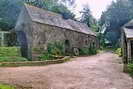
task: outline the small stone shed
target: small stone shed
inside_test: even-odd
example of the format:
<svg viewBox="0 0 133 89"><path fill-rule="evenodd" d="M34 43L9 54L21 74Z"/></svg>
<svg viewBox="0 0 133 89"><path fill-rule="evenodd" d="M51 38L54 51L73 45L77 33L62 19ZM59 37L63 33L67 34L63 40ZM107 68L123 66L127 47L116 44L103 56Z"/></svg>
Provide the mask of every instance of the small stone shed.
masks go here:
<svg viewBox="0 0 133 89"><path fill-rule="evenodd" d="M121 40L122 44L122 51L124 62L124 63L128 63L133 61L133 21L132 19L129 23L125 24L122 28Z"/></svg>
<svg viewBox="0 0 133 89"><path fill-rule="evenodd" d="M85 24L72 20L65 20L61 15L45 10L29 5L25 4L21 12L16 25L15 30L17 34L17 37L21 47L22 55L23 56L27 58L32 59L33 53L34 53L33 50L34 48L47 49L48 42L49 43L53 43L51 42L59 41L64 42L65 46L66 46L66 50L72 50L70 51L76 50L76 51L83 47L94 46L95 48L99 47L98 41L96 38L96 34Z"/></svg>

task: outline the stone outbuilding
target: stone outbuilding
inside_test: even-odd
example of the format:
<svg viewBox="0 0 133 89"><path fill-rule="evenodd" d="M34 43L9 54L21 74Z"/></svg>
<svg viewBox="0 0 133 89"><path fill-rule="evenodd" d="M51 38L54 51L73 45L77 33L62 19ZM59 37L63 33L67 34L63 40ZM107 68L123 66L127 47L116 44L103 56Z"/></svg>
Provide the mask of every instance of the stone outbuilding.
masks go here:
<svg viewBox="0 0 133 89"><path fill-rule="evenodd" d="M15 30L16 31L18 40L21 47L22 55L23 56L27 58L32 59L33 53L33 49L35 48L44 49L44 51L47 47L48 43L53 43L51 42L59 41L64 42L65 45L67 50L76 51L77 51L81 48L90 46L94 46L95 48L99 47L99 43L97 39L96 38L96 34L85 24L72 20L65 20L61 15L42 9L29 5L25 4L21 12L16 25Z"/></svg>
<svg viewBox="0 0 133 89"><path fill-rule="evenodd" d="M125 24L122 28L122 32L121 37L122 46L121 49L122 47L122 51L124 62L124 63L128 63L133 61L133 21L132 19L129 23Z"/></svg>

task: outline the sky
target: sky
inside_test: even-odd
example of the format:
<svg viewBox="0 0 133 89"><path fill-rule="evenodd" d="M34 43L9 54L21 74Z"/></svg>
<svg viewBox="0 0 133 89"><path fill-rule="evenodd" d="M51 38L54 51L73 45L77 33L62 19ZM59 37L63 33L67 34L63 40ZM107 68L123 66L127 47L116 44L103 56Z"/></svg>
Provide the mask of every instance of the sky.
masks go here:
<svg viewBox="0 0 133 89"><path fill-rule="evenodd" d="M76 0L76 4L75 13L78 14L79 14L79 11L81 11L82 7L87 4L88 4L91 10L93 16L97 19L99 19L103 11L105 11L107 9L108 5L110 5L113 0ZM77 16L78 18L78 15Z"/></svg>

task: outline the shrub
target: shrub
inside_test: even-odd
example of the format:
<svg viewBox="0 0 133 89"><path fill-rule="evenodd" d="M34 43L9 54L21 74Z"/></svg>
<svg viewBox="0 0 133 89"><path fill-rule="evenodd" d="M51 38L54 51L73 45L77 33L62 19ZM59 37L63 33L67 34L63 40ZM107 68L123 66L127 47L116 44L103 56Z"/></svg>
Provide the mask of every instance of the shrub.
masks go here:
<svg viewBox="0 0 133 89"><path fill-rule="evenodd" d="M89 54L89 50L85 48L81 48L83 49L80 49L80 55L88 55Z"/></svg>
<svg viewBox="0 0 133 89"><path fill-rule="evenodd" d="M114 52L121 57L122 55L122 49L120 48L116 48L118 49Z"/></svg>
<svg viewBox="0 0 133 89"><path fill-rule="evenodd" d="M60 56L65 54L64 51L64 46L63 42L55 42L53 43L49 43L47 49L48 53L52 54L53 55Z"/></svg>
<svg viewBox="0 0 133 89"><path fill-rule="evenodd" d="M54 58L55 57L51 54L47 52L45 52L39 57L41 61L46 60L53 60Z"/></svg>
<svg viewBox="0 0 133 89"><path fill-rule="evenodd" d="M97 53L97 49L95 49L97 48L88 47L80 49L80 55L93 55Z"/></svg>
<svg viewBox="0 0 133 89"><path fill-rule="evenodd" d="M56 42L52 43L49 43L47 47L47 49L39 58L42 60L51 60L55 59L55 56L63 56L65 54L64 51L64 46L63 42Z"/></svg>

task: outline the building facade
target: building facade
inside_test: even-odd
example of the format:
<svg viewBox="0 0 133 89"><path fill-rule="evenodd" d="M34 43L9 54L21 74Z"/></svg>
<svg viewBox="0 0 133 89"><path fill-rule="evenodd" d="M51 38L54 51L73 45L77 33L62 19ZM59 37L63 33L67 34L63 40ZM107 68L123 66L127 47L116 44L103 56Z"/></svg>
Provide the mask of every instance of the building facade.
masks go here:
<svg viewBox="0 0 133 89"><path fill-rule="evenodd" d="M16 31L18 40L22 49L22 56L23 56L27 58L32 59L33 54L33 50L34 48L41 49L47 49L47 45L50 43L57 41L60 41L65 43L67 47L66 46L67 50L72 50L70 51L77 50L84 47L93 45L95 48L99 47L99 44L97 39L96 38L96 34L85 24L72 20L67 20L63 19L61 15L48 11L32 6L25 4L21 12L16 25L15 30Z"/></svg>

